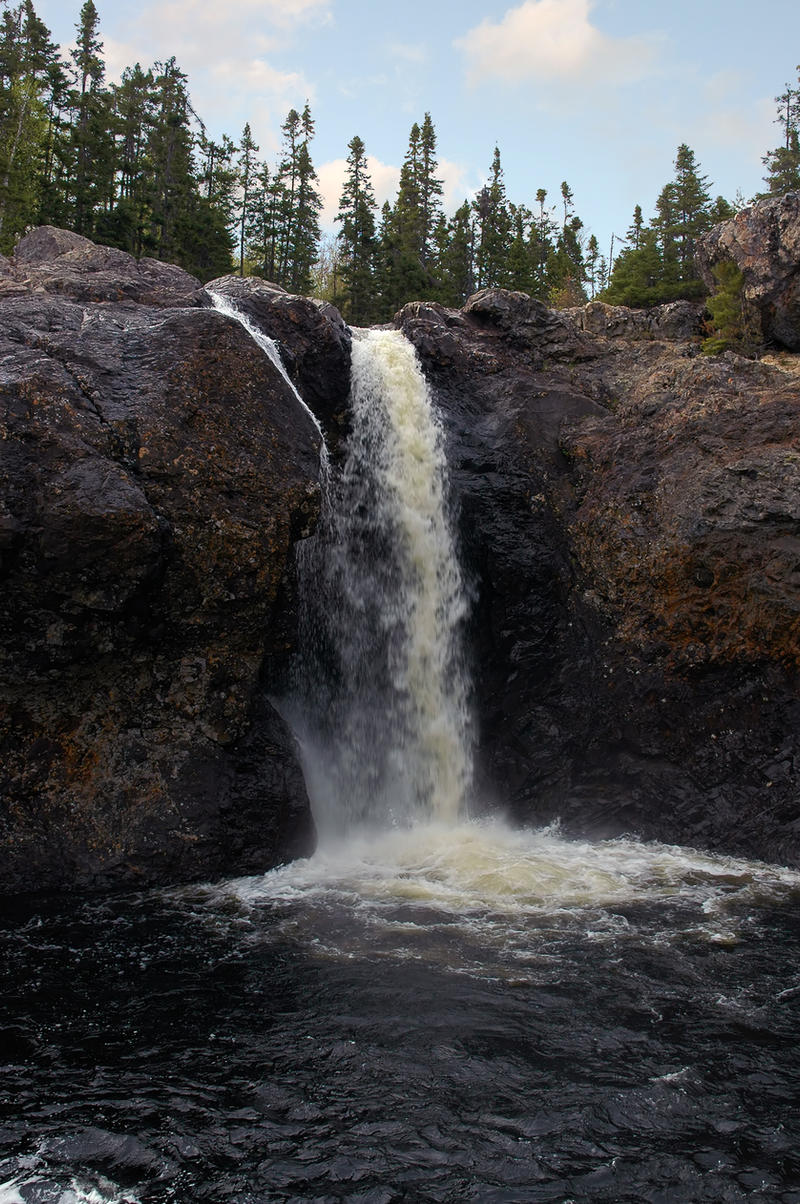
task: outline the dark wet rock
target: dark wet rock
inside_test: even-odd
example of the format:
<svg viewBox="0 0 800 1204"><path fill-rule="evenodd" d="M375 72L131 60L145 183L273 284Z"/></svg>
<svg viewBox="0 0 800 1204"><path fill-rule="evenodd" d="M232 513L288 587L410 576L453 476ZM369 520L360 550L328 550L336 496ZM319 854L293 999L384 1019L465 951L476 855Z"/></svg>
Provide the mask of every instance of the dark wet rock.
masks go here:
<svg viewBox="0 0 800 1204"><path fill-rule="evenodd" d="M800 191L760 201L742 210L731 219L715 227L697 242L696 263L705 284L712 291L716 286L711 269L720 261L732 261L742 271L744 278L744 294L760 316L763 339L793 351L800 351Z"/></svg>
<svg viewBox="0 0 800 1204"><path fill-rule="evenodd" d="M336 308L328 303L289 294L279 286L255 277L243 278L233 275L209 282L206 290L224 295L260 329L277 341L284 365L304 400L321 422L329 443L335 444L347 425L347 404L350 382L350 332Z"/></svg>
<svg viewBox="0 0 800 1204"><path fill-rule="evenodd" d="M417 348L445 421L462 549L474 603L470 631L478 738L478 794L525 822L560 819L569 831L605 836L622 832L799 863L800 859L800 681L800 380L795 373L728 354L714 359L698 355L699 308L682 302L644 313L597 305L553 315L522 296L491 291L456 312L429 305L408 305L396 319Z"/></svg>
<svg viewBox="0 0 800 1204"><path fill-rule="evenodd" d="M23 295L0 298L0 862L3 891L131 885L255 871L309 850L313 838L307 801L292 737L267 700L279 664L292 648L295 630L290 564L292 543L312 531L319 508L319 438L313 423L278 373L237 322L195 305L194 289L185 292L189 307L164 307L165 289L176 293L174 268L141 268L162 290L156 305L76 300L29 283ZM44 232L45 247L29 244L23 253L48 266L71 260L65 278L90 277L94 252L81 241Z"/></svg>

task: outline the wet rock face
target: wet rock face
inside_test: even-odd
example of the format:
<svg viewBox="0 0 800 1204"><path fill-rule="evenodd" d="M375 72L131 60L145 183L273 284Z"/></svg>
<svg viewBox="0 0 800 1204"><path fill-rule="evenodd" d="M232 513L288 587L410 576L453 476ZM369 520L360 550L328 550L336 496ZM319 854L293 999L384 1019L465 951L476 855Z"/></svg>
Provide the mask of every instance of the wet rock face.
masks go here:
<svg viewBox="0 0 800 1204"><path fill-rule="evenodd" d="M335 445L347 427L347 405L350 383L350 331L333 305L286 293L281 287L256 278L243 278L231 275L210 282L206 287L208 292L224 295L259 328L276 340L286 370L306 403L318 417L329 445Z"/></svg>
<svg viewBox="0 0 800 1204"><path fill-rule="evenodd" d="M715 227L698 241L696 252L697 266L708 289L716 287L711 269L720 261L733 261L743 274L745 294L760 315L763 335L766 341L794 351L800 351L800 193L795 192L758 202L744 209L728 221Z"/></svg>
<svg viewBox="0 0 800 1204"><path fill-rule="evenodd" d="M559 819L572 831L605 836L622 832L800 863L800 698L800 379L795 373L732 356L699 356L700 309L685 302L646 313L599 305L553 315L521 295L491 291L456 313L434 306L408 305L396 319L416 346L446 422L463 554L474 600L469 640L473 660L479 796L526 822Z"/></svg>
<svg viewBox="0 0 800 1204"><path fill-rule="evenodd" d="M172 881L259 870L310 849L314 835L292 738L266 699L277 663L292 646L295 632L290 566L292 543L312 531L319 508L319 436L281 377L238 323L202 306L196 283L175 268L141 265L65 232L44 230L25 238L9 269L13 287L0 294L0 876L3 891L80 888ZM142 292L122 303L107 297L135 286Z"/></svg>

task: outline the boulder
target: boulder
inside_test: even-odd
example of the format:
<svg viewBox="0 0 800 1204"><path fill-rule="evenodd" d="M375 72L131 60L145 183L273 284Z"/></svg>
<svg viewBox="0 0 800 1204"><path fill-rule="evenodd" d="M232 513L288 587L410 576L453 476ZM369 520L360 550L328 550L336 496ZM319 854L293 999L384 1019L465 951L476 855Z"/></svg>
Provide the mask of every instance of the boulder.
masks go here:
<svg viewBox="0 0 800 1204"><path fill-rule="evenodd" d="M3 891L87 888L169 882L262 870L313 847L313 827L292 737L267 699L295 639L291 546L312 531L320 505L318 431L282 377L238 323L198 304L196 290L178 269L132 265L73 236L45 230L39 241L29 235L13 270L26 277L25 294L0 299L0 876ZM108 300L117 261L120 288L139 280L139 302ZM94 276L103 276L102 301L80 299L82 279L92 296ZM43 270L66 283L63 289L42 288Z"/></svg>
<svg viewBox="0 0 800 1204"><path fill-rule="evenodd" d="M800 351L800 191L768 198L743 209L731 219L716 226L698 241L696 247L696 264L703 281L711 292L717 287L711 270L720 261L733 261L744 275L744 294L759 315L764 340L793 351Z"/></svg>
<svg viewBox="0 0 800 1204"><path fill-rule="evenodd" d="M81 235L45 225L33 230L21 238L15 249L9 277L0 276L0 296L23 295L31 291L51 293L79 302L129 302L160 307L201 305L204 299L199 281L178 267L147 258L138 259L119 249L97 245Z"/></svg>

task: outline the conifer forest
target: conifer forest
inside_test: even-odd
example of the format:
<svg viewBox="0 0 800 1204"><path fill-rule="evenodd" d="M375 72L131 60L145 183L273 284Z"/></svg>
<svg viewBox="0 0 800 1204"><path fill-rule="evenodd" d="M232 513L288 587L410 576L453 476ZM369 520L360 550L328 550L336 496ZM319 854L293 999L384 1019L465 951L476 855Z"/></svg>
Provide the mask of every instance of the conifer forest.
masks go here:
<svg viewBox="0 0 800 1204"><path fill-rule="evenodd" d="M408 300L422 298L456 306L479 288L497 286L523 291L557 308L596 298L638 307L705 294L693 266L694 239L745 203L716 195L689 145L678 146L671 179L662 188L649 221L637 203L623 239L603 250L578 211L578 204L566 179L555 197L542 188L526 202L507 197L500 148L493 149L484 186L452 214L444 212L435 127L429 113L412 125L396 198L379 211L368 169L368 149L356 133L347 144L347 171L336 220L337 236L324 239L320 227L321 197L312 155L315 122L309 106L289 111L281 127L281 148L276 163L263 161L248 123L237 139L224 135L216 142L192 106L188 79L175 60L127 67L118 83L106 81L99 13L93 0L85 0L77 20L75 45L65 56L35 12L32 0L3 0L0 40L0 252L9 253L24 230L43 223L61 226L105 244L179 265L205 281L231 271L264 277L295 293L313 293L338 305L349 323L364 324L386 320ZM766 196L800 187L800 87L788 86L776 100L781 144L764 155Z"/></svg>

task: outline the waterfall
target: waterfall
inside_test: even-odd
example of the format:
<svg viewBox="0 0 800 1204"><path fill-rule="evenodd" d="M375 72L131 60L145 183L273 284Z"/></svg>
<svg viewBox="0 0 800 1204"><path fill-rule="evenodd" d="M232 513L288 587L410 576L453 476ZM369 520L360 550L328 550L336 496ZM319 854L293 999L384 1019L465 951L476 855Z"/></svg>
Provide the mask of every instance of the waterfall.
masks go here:
<svg viewBox="0 0 800 1204"><path fill-rule="evenodd" d="M308 787L321 839L363 825L383 827L433 819L453 823L462 813L471 775L466 678L459 646L459 630L467 608L447 511L446 469L442 435L413 347L399 331L355 331L352 350L351 430L344 464L331 479L319 533L300 547L298 568L302 603L300 656L293 697L283 708L300 738Z"/></svg>

